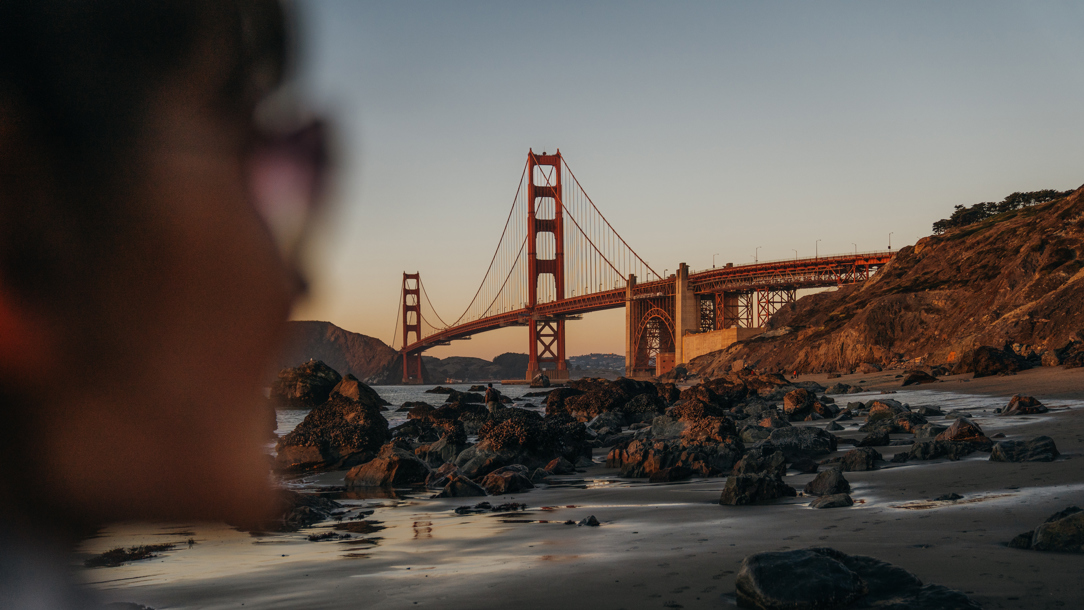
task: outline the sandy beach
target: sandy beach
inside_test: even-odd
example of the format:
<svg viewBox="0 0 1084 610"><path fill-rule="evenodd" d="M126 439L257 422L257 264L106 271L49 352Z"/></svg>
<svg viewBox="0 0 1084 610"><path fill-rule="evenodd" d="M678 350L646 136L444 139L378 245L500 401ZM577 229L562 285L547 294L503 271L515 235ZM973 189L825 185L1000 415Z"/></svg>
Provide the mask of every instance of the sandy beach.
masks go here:
<svg viewBox="0 0 1084 610"><path fill-rule="evenodd" d="M837 403L869 399L891 389L902 403L943 407L947 414L965 410L989 437L1002 432L1008 439L1028 439L1044 434L1053 437L1062 456L1051 463L994 463L982 451L960 461L883 463L881 470L846 473L856 504L849 508L811 510L804 495L759 506L719 506L724 478L657 484L618 478L616 470L599 465L522 494L485 500L527 503L527 511L459 515L453 510L482 498L430 499L427 493L390 498L343 498L345 505L370 511L384 529L343 541L309 542L308 535L331 530L333 522L291 534L251 535L220 524L117 524L82 545L88 555L114 547L195 539L157 558L113 568L78 569L80 576L108 601L133 602L153 608L473 608L499 606L534 608L716 608L734 605L734 577L743 558L756 552L826 546L891 562L928 581L963 591L985 608L1084 608L1084 593L1078 584L1082 556L1007 548L1006 542L1069 505L1084 505L1084 474L1078 464L1084 445L1084 371L1041 368L1011 376L968 380L969 375L949 377L938 383L900 389L896 371L828 380L825 376L802 376L825 385L838 381L870 388L868 393L836 397ZM1041 399L1052 411L1036 416L1000 417L992 413L1017 392ZM295 479L291 484L303 490L342 484L343 471ZM814 475L790 471L784 481L799 491ZM842 438L861 439L857 420L836 434ZM591 515L602 523L599 527L565 525ZM878 448L887 460L907 445ZM931 501L950 492L962 495L958 501ZM595 461L604 461L605 453L596 449Z"/></svg>

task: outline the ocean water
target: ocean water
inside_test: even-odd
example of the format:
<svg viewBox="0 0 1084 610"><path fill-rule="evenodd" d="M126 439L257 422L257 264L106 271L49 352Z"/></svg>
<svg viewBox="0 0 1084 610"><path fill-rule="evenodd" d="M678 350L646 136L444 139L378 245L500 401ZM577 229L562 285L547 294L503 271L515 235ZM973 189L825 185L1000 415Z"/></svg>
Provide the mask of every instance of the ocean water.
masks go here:
<svg viewBox="0 0 1084 610"><path fill-rule="evenodd" d="M407 402L425 402L437 407L445 403L447 395L425 392L438 385L388 385L386 386L371 386L379 395L392 405L383 414L392 428L406 421L406 412L399 413L395 410ZM545 390L533 389L526 385L494 385L502 394L514 400L514 406L538 411L544 414L544 397L523 398L524 394ZM309 412L309 409L278 409L276 435L283 436L295 428ZM438 384L463 392L468 391L472 384Z"/></svg>

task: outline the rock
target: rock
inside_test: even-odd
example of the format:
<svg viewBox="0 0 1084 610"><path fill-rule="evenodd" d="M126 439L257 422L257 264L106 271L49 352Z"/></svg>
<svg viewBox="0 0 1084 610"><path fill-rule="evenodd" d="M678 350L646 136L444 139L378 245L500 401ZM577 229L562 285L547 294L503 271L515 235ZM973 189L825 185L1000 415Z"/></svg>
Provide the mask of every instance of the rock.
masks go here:
<svg viewBox="0 0 1084 610"><path fill-rule="evenodd" d="M810 458L806 457L802 458L799 458L793 461L789 466L805 474L809 474L816 473L819 469L819 464Z"/></svg>
<svg viewBox="0 0 1084 610"><path fill-rule="evenodd" d="M693 473L688 467L682 466L675 466L657 471L651 474L649 478L649 482L654 483L659 483L679 481L687 479L691 477Z"/></svg>
<svg viewBox="0 0 1084 610"><path fill-rule="evenodd" d="M275 492L273 510L268 512L274 516L268 520L253 524L244 524L241 529L245 531L285 532L292 532L331 519L334 512L340 511L346 507L337 502L315 494L303 494L278 488Z"/></svg>
<svg viewBox="0 0 1084 610"><path fill-rule="evenodd" d="M743 443L748 445L752 445L758 442L769 439L771 429L759 427L760 426L745 426L739 431L739 435Z"/></svg>
<svg viewBox="0 0 1084 610"><path fill-rule="evenodd" d="M850 556L830 548L811 548L802 550L760 553L745 558L736 578L736 586L739 606L764 610L812 610L832 608L918 608L942 610L968 610L980 608L964 594L938 585L925 585L914 575L896 566L870 557Z"/></svg>
<svg viewBox="0 0 1084 610"><path fill-rule="evenodd" d="M915 441L907 455L909 459L929 460L944 457L954 460L958 460L980 449L980 445L975 443L932 440Z"/></svg>
<svg viewBox="0 0 1084 610"><path fill-rule="evenodd" d="M599 527L600 523L594 515L591 515L577 523L578 526L582 526Z"/></svg>
<svg viewBox="0 0 1084 610"><path fill-rule="evenodd" d="M1040 551L1052 551L1078 553L1084 552L1084 511L1076 507L1070 507L1054 515L1036 529L1032 539L1031 548Z"/></svg>
<svg viewBox="0 0 1084 610"><path fill-rule="evenodd" d="M746 557L743 561L736 578L737 597L739 606L764 610L809 610L844 607L868 593L868 587L861 577L831 555L818 549L760 553Z"/></svg>
<svg viewBox="0 0 1084 610"><path fill-rule="evenodd" d="M680 396L680 390L672 383L656 383L655 385L657 394L660 399L668 405L678 400Z"/></svg>
<svg viewBox="0 0 1084 610"><path fill-rule="evenodd" d="M826 426L824 430L831 431L837 431L844 430L843 426L833 421Z"/></svg>
<svg viewBox="0 0 1084 610"><path fill-rule="evenodd" d="M856 368L856 372L860 374L869 374L882 371L882 369L879 365L871 363L862 363Z"/></svg>
<svg viewBox="0 0 1084 610"><path fill-rule="evenodd" d="M796 495L796 491L788 485L778 476L771 474L754 474L732 475L727 479L719 501L720 505L747 505L765 502L782 497L792 497Z"/></svg>
<svg viewBox="0 0 1084 610"><path fill-rule="evenodd" d="M297 367L284 369L280 371L271 388L270 397L278 406L285 408L312 408L327 402L331 392L342 379L340 374L319 360L311 360Z"/></svg>
<svg viewBox="0 0 1084 610"><path fill-rule="evenodd" d="M853 500L848 493L838 493L840 494L827 495L816 498L808 505L812 508L823 509L829 508L848 507L854 504Z"/></svg>
<svg viewBox="0 0 1084 610"><path fill-rule="evenodd" d="M383 406L391 404L379 396L376 391L367 385L361 382L351 374L346 374L331 391L331 394L337 394L354 401Z"/></svg>
<svg viewBox="0 0 1084 610"><path fill-rule="evenodd" d="M989 346L981 346L963 354L952 370L952 374L974 373L974 378L996 375L1004 375L1013 374L1028 367L1026 361L1014 353Z"/></svg>
<svg viewBox="0 0 1084 610"><path fill-rule="evenodd" d="M1042 366L1047 367L1055 367L1061 365L1061 359L1055 350L1047 350L1042 353L1040 361Z"/></svg>
<svg viewBox="0 0 1084 610"><path fill-rule="evenodd" d="M542 373L537 373L532 379L530 383L530 388L545 388L550 387L550 379L546 374Z"/></svg>
<svg viewBox="0 0 1084 610"><path fill-rule="evenodd" d="M849 493L851 489L849 483L844 477L841 471L834 468L830 468L821 472L811 481L804 487L804 493L816 496L824 496Z"/></svg>
<svg viewBox="0 0 1084 610"><path fill-rule="evenodd" d="M549 473L555 475L562 475L573 474L575 471L575 466L569 461L563 457L558 457L549 462L544 468Z"/></svg>
<svg viewBox="0 0 1084 610"><path fill-rule="evenodd" d="M604 428L608 428L614 432L620 432L623 427L627 425L626 418L620 413L613 411L608 411L600 414L595 417L586 424L587 428L598 431Z"/></svg>
<svg viewBox="0 0 1084 610"><path fill-rule="evenodd" d="M861 388L840 382L838 382L830 386L825 390L825 395L838 395L862 392Z"/></svg>
<svg viewBox="0 0 1084 610"><path fill-rule="evenodd" d="M836 379L841 377L842 376L840 373L836 372L832 372L827 375L828 380L829 379Z"/></svg>
<svg viewBox="0 0 1084 610"><path fill-rule="evenodd" d="M381 406L352 400L336 394L326 402L311 410L295 429L280 439L276 446L276 465L283 470L299 470L347 468L370 460L390 438L388 423L379 410Z"/></svg>
<svg viewBox="0 0 1084 610"><path fill-rule="evenodd" d="M883 461L882 455L877 451L869 447L860 447L847 452L843 457L840 464L843 471L867 471L877 469L876 461Z"/></svg>
<svg viewBox="0 0 1084 610"><path fill-rule="evenodd" d="M869 407L868 422L873 422L882 419L893 419L898 415L907 411L905 407L897 401L889 399L883 400L875 400L870 402L868 406Z"/></svg>
<svg viewBox="0 0 1084 610"><path fill-rule="evenodd" d="M482 404L484 400L483 394L472 392L462 392L453 390L447 394L445 402L449 404L454 403L461 403ZM500 397L499 391L498 396Z"/></svg>
<svg viewBox="0 0 1084 610"><path fill-rule="evenodd" d="M990 461L1001 462L1048 462L1053 461L1060 455L1053 440L1046 436L1040 436L1028 441L1000 441L995 444L991 452Z"/></svg>
<svg viewBox="0 0 1084 610"><path fill-rule="evenodd" d="M539 484L548 483L548 477L552 474L544 469L540 468L536 468L532 473L530 479L533 484L537 485Z"/></svg>
<svg viewBox="0 0 1084 610"><path fill-rule="evenodd" d="M934 497L934 501L954 501L959 500L963 498L963 496L954 492L951 493L942 495L935 498Z"/></svg>
<svg viewBox="0 0 1084 610"><path fill-rule="evenodd" d="M688 426L688 422L682 421L666 415L657 417L652 420L650 432L651 437L658 439L678 438L682 436Z"/></svg>
<svg viewBox="0 0 1084 610"><path fill-rule="evenodd" d="M692 421L707 417L715 417L726 416L727 412L716 404L712 402L708 402L695 398L691 399L681 399L666 411L667 415L674 418L685 421Z"/></svg>
<svg viewBox="0 0 1084 610"><path fill-rule="evenodd" d="M894 430L898 432L914 433L915 429L928 423L927 419L918 413L910 412L899 413L892 421Z"/></svg>
<svg viewBox="0 0 1084 610"><path fill-rule="evenodd" d="M749 449L734 466L731 473L735 475L765 473L781 477L785 475L786 469L786 461L782 452L778 451L769 443Z"/></svg>
<svg viewBox="0 0 1084 610"><path fill-rule="evenodd" d="M723 443L686 444L681 441L667 440L634 439L626 444L618 444L607 454L607 468L620 468L620 476L631 478L648 477L661 470L678 466L689 468L695 475L707 477L714 476L729 472L742 455L744 448L740 441L735 438Z"/></svg>
<svg viewBox="0 0 1084 610"><path fill-rule="evenodd" d="M515 464L492 471L479 482L489 495L499 496L522 492L534 487L529 477L529 472L527 467Z"/></svg>
<svg viewBox="0 0 1084 610"><path fill-rule="evenodd" d="M940 417L944 415L941 409L936 407L926 406L921 406L916 409L915 412L923 416L928 417Z"/></svg>
<svg viewBox="0 0 1084 610"><path fill-rule="evenodd" d="M1044 405L1035 398L1030 396L1014 395L1005 409L1000 412L1001 416L1014 415L1026 415L1046 413L1048 410Z"/></svg>
<svg viewBox="0 0 1084 610"><path fill-rule="evenodd" d="M546 405L546 415L550 415L567 413L567 407L566 402L568 398L585 394L581 390L569 387L560 387L548 392L545 403Z"/></svg>
<svg viewBox="0 0 1084 610"><path fill-rule="evenodd" d="M666 405L667 401L658 395L644 393L636 396L623 405L617 408L617 412L623 415L625 420L629 423L644 422L650 422L656 417L664 413L666 409Z"/></svg>
<svg viewBox="0 0 1084 610"><path fill-rule="evenodd" d="M866 447L887 446L891 443L889 434L886 430L869 434L855 444L858 447Z"/></svg>
<svg viewBox="0 0 1084 610"><path fill-rule="evenodd" d="M923 371L915 370L906 374L900 386L905 386L922 384L933 383L937 382L937 378Z"/></svg>
<svg viewBox="0 0 1084 610"><path fill-rule="evenodd" d="M393 443L388 443L381 448L376 458L353 468L345 475L345 483L348 488L369 487L389 487L419 484L424 483L431 473L429 465L410 452L398 447Z"/></svg>
<svg viewBox="0 0 1084 610"><path fill-rule="evenodd" d="M774 429L768 438L776 448L783 452L788 459L793 459L801 457L813 457L834 452L837 446L837 440L835 436L821 429L812 427L789 427Z"/></svg>
<svg viewBox="0 0 1084 610"><path fill-rule="evenodd" d="M965 442L972 443L983 447L988 448L992 445L992 441L986 437L978 425L965 418L957 418L949 428L935 437L935 440L942 441Z"/></svg>
<svg viewBox="0 0 1084 610"><path fill-rule="evenodd" d="M451 394L457 392L457 390L441 386L437 386L425 391L425 393L444 394Z"/></svg>
<svg viewBox="0 0 1084 610"><path fill-rule="evenodd" d="M783 399L783 406L784 412L790 421L799 421L811 412L816 398L815 394L804 388L801 388L787 392Z"/></svg>
<svg viewBox="0 0 1084 610"><path fill-rule="evenodd" d="M456 472L448 476L448 480L444 488L436 497L440 498L447 497L466 497L485 496L486 492L482 487Z"/></svg>
<svg viewBox="0 0 1084 610"><path fill-rule="evenodd" d="M946 431L948 427L935 424L929 424L929 423L912 428L915 436L916 440L933 439L938 435Z"/></svg>

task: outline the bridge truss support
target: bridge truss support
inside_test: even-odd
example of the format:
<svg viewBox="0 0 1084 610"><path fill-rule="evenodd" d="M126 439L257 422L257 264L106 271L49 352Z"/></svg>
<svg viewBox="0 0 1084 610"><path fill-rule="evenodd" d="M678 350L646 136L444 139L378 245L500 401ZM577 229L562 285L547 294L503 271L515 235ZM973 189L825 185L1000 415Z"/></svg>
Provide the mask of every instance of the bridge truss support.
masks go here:
<svg viewBox="0 0 1084 610"><path fill-rule="evenodd" d="M403 345L410 345L409 333L414 332L416 341L421 340L421 299L420 273L409 274L403 273L402 295ZM402 383L407 384L419 384L424 383L421 354L407 352L404 348L402 352L403 364L403 374Z"/></svg>
<svg viewBox="0 0 1084 610"><path fill-rule="evenodd" d="M796 301L796 289L792 288L773 289L767 288L759 288L754 290L719 292L714 294L715 330L734 327L743 328L753 328L760 327L783 306Z"/></svg>
<svg viewBox="0 0 1084 610"><path fill-rule="evenodd" d="M565 347L565 318L534 318L529 325L529 338L531 346L527 375L528 381L541 372L545 372L548 377L555 380L565 380L569 379Z"/></svg>

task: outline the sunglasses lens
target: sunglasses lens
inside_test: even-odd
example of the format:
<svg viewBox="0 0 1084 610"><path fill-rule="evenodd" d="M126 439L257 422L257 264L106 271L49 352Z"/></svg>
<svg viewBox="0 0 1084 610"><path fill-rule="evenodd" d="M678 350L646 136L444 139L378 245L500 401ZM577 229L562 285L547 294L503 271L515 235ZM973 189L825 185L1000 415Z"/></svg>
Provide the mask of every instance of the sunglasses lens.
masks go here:
<svg viewBox="0 0 1084 610"><path fill-rule="evenodd" d="M295 254L314 210L319 203L327 166L327 157L323 123L314 123L298 131L278 137L266 137L257 143L249 159L249 173L250 189L256 208L285 257L291 257Z"/></svg>

